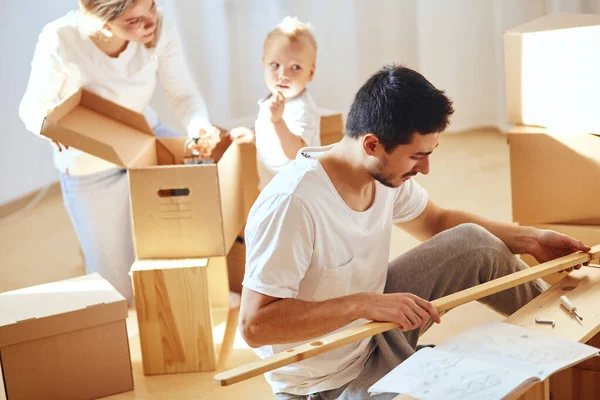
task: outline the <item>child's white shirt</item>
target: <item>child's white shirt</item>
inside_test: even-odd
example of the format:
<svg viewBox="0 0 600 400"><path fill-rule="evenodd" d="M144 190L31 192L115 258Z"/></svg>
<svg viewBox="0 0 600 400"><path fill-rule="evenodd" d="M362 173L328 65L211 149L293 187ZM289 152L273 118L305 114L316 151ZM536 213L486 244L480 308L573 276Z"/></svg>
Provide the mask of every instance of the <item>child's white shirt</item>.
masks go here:
<svg viewBox="0 0 600 400"><path fill-rule="evenodd" d="M269 120L269 109L271 94L267 97L259 101L259 111L255 125L259 187L261 191L271 179L285 166L291 161L285 155L276 132ZM291 132L303 139L307 147L320 147L320 114L314 101L306 89L302 93L286 102L283 114L283 119Z"/></svg>

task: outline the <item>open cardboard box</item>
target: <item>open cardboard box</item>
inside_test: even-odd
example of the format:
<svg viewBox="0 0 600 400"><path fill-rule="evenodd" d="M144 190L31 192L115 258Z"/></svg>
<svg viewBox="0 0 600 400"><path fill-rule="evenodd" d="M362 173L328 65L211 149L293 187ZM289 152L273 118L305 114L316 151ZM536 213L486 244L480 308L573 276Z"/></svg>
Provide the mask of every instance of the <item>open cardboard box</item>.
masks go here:
<svg viewBox="0 0 600 400"><path fill-rule="evenodd" d="M600 178L600 137L592 134L572 134L568 131L551 132L543 128L516 126L508 132L512 199L513 221L525 224L600 225L600 187L598 183Z"/></svg>
<svg viewBox="0 0 600 400"><path fill-rule="evenodd" d="M0 364L5 386L5 393L7 400L32 399L93 399L133 390L133 383L128 338L125 320L128 312L126 299L113 287L97 273L85 276L21 289L0 294Z"/></svg>
<svg viewBox="0 0 600 400"><path fill-rule="evenodd" d="M201 165L183 165L185 137L157 139L143 116L82 89L63 101L45 119L41 133L52 139L128 169L136 253L139 259L207 257L226 255L245 222L241 148L225 136L212 155L215 164Z"/></svg>
<svg viewBox="0 0 600 400"><path fill-rule="evenodd" d="M597 105L597 95L600 91L600 50L600 15L593 14L555 13L541 17L505 31L504 36L504 50L507 108L509 123L540 126L567 129L571 133L600 133L600 116Z"/></svg>

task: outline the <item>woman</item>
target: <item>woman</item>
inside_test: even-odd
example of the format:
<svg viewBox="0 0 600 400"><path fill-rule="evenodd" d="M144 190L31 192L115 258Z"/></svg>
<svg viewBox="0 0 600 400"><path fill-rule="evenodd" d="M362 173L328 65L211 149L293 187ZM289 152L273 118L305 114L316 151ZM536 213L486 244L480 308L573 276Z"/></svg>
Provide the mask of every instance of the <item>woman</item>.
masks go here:
<svg viewBox="0 0 600 400"><path fill-rule="evenodd" d="M175 113L186 128L189 138L201 138L197 151L208 156L219 140L219 130L210 123L204 101L196 89L186 65L175 29L158 11L154 0L79 0L79 10L70 12L46 26L40 35L33 58L28 85L20 106L19 114L29 131L38 135L45 115L63 99L82 87L136 112L143 112L157 137L178 136L175 132L163 126L148 105L155 88L157 77L171 101ZM82 247L87 273L98 272L119 290L132 303L132 290L128 272L135 257L133 248L128 185L126 171L110 163L57 142L51 141L55 148L54 155L55 165L59 170L64 201Z"/></svg>

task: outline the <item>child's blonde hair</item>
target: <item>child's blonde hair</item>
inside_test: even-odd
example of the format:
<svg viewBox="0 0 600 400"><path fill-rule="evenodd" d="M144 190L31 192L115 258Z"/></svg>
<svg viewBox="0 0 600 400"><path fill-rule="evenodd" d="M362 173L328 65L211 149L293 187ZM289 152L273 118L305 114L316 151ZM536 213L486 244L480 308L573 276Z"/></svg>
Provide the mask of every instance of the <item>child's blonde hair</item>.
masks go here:
<svg viewBox="0 0 600 400"><path fill-rule="evenodd" d="M265 49L269 41L275 37L283 36L287 38L291 41L295 41L301 39L306 39L314 49L316 56L317 50L317 43L313 31L313 26L309 23L304 23L300 21L295 17L291 17L287 16L272 30L268 33L264 43L264 47Z"/></svg>

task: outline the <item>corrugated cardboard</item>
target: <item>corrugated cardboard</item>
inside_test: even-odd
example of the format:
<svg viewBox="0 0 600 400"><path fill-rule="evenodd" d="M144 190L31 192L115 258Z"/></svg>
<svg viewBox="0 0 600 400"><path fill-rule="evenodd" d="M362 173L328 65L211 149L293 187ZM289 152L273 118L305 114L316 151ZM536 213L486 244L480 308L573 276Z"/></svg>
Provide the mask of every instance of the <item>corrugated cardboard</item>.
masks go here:
<svg viewBox="0 0 600 400"><path fill-rule="evenodd" d="M541 224L539 225L531 225L537 228L552 230L569 236L581 241L586 245L593 246L600 243L600 225L555 225ZM564 277L567 273L555 273L544 279L552 285ZM539 264L532 255L521 255L520 257L530 266L538 265ZM598 259L590 261L593 263L598 263Z"/></svg>
<svg viewBox="0 0 600 400"><path fill-rule="evenodd" d="M127 315L127 301L109 283L97 274L46 284L0 294L0 355L7 399L11 400L32 399L68 399L97 398L132 390L133 384L128 339L125 322Z"/></svg>
<svg viewBox="0 0 600 400"><path fill-rule="evenodd" d="M600 186L598 182L600 178L600 137L589 134L573 134L569 132L551 133L543 128L516 126L508 132L508 138L510 157L513 220L522 224L559 224L582 225L600 225Z"/></svg>
<svg viewBox="0 0 600 400"><path fill-rule="evenodd" d="M568 128L571 133L600 133L600 114L597 110L597 95L600 91L600 80L598 76L600 65L600 15L557 13L545 16L508 30L504 34L504 51L508 121L515 124L543 126L553 128Z"/></svg>
<svg viewBox="0 0 600 400"><path fill-rule="evenodd" d="M254 143L250 143L246 144L240 144L240 148L242 156L242 184L244 195L244 216L246 220L252 206L259 195L259 180L257 166L257 151Z"/></svg>
<svg viewBox="0 0 600 400"><path fill-rule="evenodd" d="M62 103L46 117L42 130L43 135L116 164L129 170L129 179L136 251L138 258L177 258L218 256L227 254L245 221L242 173L242 159L239 146L225 136L213 154L216 163L209 165L183 165L185 137L162 139L155 138L143 115L128 110L85 90L80 90Z"/></svg>
<svg viewBox="0 0 600 400"><path fill-rule="evenodd" d="M344 131L344 123L343 119L342 114L330 112L324 112L320 119L320 138L322 146L333 144L338 142L342 139Z"/></svg>
<svg viewBox="0 0 600 400"><path fill-rule="evenodd" d="M216 342L213 331L217 321L213 314L216 308L228 310L229 304L229 286L227 276L226 257L214 257L209 259L149 260L139 260L134 263L131 269L133 279L144 371L145 375L205 371L215 370L217 366Z"/></svg>

